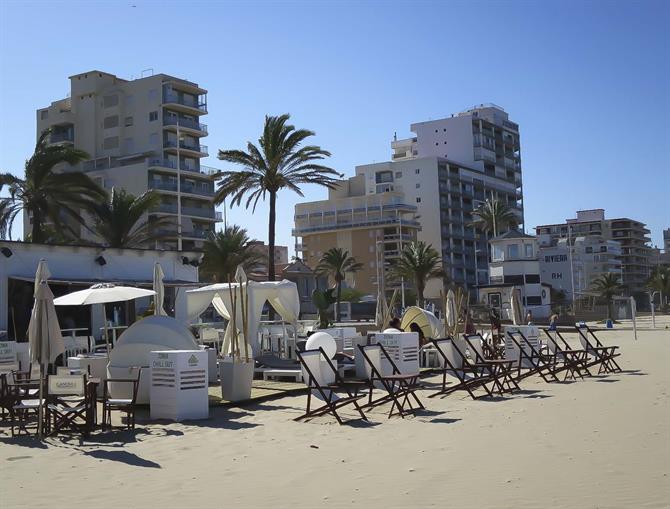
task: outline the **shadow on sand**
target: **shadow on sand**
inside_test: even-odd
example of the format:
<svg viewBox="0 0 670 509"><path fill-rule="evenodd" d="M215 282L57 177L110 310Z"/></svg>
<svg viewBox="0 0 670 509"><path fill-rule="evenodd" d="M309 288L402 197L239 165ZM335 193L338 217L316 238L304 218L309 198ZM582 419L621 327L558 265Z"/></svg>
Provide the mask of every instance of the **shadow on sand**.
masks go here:
<svg viewBox="0 0 670 509"><path fill-rule="evenodd" d="M160 464L140 457L135 454L121 450L94 450L84 452L84 455L92 457L101 460L115 461L127 464L133 466L148 468L161 468Z"/></svg>

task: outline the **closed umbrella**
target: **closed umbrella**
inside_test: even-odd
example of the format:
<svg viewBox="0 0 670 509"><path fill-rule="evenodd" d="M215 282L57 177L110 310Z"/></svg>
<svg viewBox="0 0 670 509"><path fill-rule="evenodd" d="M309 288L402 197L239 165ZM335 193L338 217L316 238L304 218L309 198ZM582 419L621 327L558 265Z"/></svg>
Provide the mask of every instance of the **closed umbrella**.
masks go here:
<svg viewBox="0 0 670 509"><path fill-rule="evenodd" d="M160 264L161 263L156 262L154 266L153 279L153 291L155 292L154 303L154 315L161 316L168 316L163 307L164 299L164 285L163 283L164 273Z"/></svg>
<svg viewBox="0 0 670 509"><path fill-rule="evenodd" d="M50 273L45 260L41 260L38 265L35 278L35 300L28 328L28 335L31 362L37 362L40 367L40 373L38 423L38 435L42 437L43 411L43 391L44 367L53 362L60 355L64 353L65 349L54 305L54 297L47 283Z"/></svg>
<svg viewBox="0 0 670 509"><path fill-rule="evenodd" d="M60 297L54 300L54 305L81 305L104 304L108 303L132 300L143 297L151 296L157 293L152 290L147 290L134 287L120 286L110 283L99 283L87 289L71 293ZM104 316L104 305L103 308L103 318L105 329L105 338L107 351L108 355L110 350L107 329L106 316Z"/></svg>
<svg viewBox="0 0 670 509"><path fill-rule="evenodd" d="M511 291L511 297L510 301L511 311L511 318L514 325L518 326L523 324L523 318L521 300L521 293L519 288L513 287Z"/></svg>
<svg viewBox="0 0 670 509"><path fill-rule="evenodd" d="M446 301L446 305L445 316L447 328L447 333L454 331L456 326L458 317L457 316L456 300L455 295L452 289L450 289L447 294Z"/></svg>

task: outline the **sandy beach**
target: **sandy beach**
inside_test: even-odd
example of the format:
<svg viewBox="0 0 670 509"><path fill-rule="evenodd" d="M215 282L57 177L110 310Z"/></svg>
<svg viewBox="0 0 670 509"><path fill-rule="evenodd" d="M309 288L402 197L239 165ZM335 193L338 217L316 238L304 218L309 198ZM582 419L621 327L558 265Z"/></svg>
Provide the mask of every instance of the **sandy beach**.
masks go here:
<svg viewBox="0 0 670 509"><path fill-rule="evenodd" d="M581 382L548 384L535 376L522 382L523 393L501 399L472 401L464 391L442 398L427 399L430 389L420 391L427 410L410 419L386 418L385 406L369 413L371 422L340 426L330 416L303 423L292 422L304 409L306 396L292 396L245 408L215 408L209 420L187 423L149 424L140 421L136 432L97 433L88 440L65 436L45 440L11 439L7 425L0 428L0 484L3 508L69 507L84 504L102 508L331 507L588 508L670 507L670 329L639 330L636 342L631 329L601 332L604 343L621 345L623 374L595 376ZM423 380L429 386L438 383L435 377Z"/></svg>

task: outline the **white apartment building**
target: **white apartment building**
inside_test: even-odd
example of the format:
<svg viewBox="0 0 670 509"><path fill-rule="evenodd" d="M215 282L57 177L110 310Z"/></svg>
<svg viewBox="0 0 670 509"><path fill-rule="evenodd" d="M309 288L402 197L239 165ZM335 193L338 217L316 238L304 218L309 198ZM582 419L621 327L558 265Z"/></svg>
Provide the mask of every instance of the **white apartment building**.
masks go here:
<svg viewBox="0 0 670 509"><path fill-rule="evenodd" d="M478 286L479 302L497 309L503 318L511 319L510 310L511 295L512 289L516 287L521 290L522 304L526 311L531 311L534 318L545 318L549 316L551 311L551 285L541 280L540 271L540 262L538 258L538 242L536 238L518 231L512 230L490 240L492 251L492 259L489 265L490 283Z"/></svg>
<svg viewBox="0 0 670 509"><path fill-rule="evenodd" d="M615 273L621 281L623 277L621 257L622 253L622 248L619 242L612 240L607 240L600 236L582 236L571 239L563 238L553 244L550 234L538 235L540 250L539 256L541 281L551 284L555 290L563 291L567 300L573 300L573 287L575 299L593 294L590 290L595 279L603 273Z"/></svg>
<svg viewBox="0 0 670 509"><path fill-rule="evenodd" d="M106 189L121 188L136 196L148 190L154 190L161 195L162 203L148 217L171 216L175 224L164 232L166 238L160 248L178 248L177 219L181 215L182 249L198 249L221 215L215 211L212 199L214 192L213 169L200 164L200 160L208 155L208 148L200 142L208 133L207 126L199 121L207 112L207 91L195 83L163 74L158 74L128 81L106 72L90 71L70 77L70 97L53 102L49 107L37 109L37 137L47 128L52 128L51 143L69 144L88 153L91 159L73 167L63 167L61 171L81 171L88 174ZM91 234L82 228L80 237L87 239Z"/></svg>

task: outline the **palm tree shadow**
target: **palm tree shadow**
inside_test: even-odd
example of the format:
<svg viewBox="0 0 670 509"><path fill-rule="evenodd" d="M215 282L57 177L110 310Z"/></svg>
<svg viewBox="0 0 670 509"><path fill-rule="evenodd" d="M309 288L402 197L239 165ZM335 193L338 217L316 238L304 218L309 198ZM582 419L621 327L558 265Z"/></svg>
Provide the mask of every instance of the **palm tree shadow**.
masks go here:
<svg viewBox="0 0 670 509"><path fill-rule="evenodd" d="M114 461L124 463L133 466L148 468L161 468L160 464L149 460L147 460L127 451L119 450L110 451L97 449L96 450L84 452L84 455L90 456L96 459Z"/></svg>

